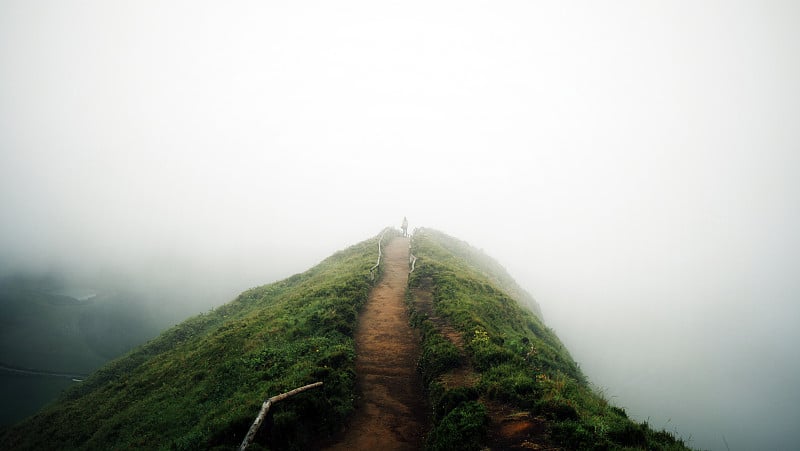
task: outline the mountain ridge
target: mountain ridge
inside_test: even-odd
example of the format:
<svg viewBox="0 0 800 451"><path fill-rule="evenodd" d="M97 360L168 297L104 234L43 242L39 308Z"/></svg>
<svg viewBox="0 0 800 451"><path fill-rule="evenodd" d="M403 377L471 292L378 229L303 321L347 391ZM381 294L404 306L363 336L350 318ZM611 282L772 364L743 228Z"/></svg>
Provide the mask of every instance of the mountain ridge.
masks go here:
<svg viewBox="0 0 800 451"><path fill-rule="evenodd" d="M133 448L170 449L233 449L239 444L264 398L313 382L324 381L324 386L277 405L251 449L308 449L344 431L357 405L355 332L362 309L375 285L370 275L381 236L390 241L400 233L391 229L334 254L309 270L274 283L247 290L232 301L208 313L192 317L92 374L86 381L63 394L60 399L27 420L0 431L0 447L19 449L82 449ZM412 238L411 250L418 259L408 282L407 300L412 322L422 341L417 369L424 382L431 423L425 446L430 449L481 449L524 449L528 442L556 449L606 449L619 448L684 449L682 441L629 420L622 409L614 407L591 391L584 375L554 333L544 325L538 305L496 261L459 240L432 229L420 229ZM431 300L424 312L414 294L426 288ZM454 370L469 375L458 384L447 383ZM526 426L515 435L500 434L511 426ZM441 330L445 326L454 332L452 342ZM374 280L382 278L383 264Z"/></svg>

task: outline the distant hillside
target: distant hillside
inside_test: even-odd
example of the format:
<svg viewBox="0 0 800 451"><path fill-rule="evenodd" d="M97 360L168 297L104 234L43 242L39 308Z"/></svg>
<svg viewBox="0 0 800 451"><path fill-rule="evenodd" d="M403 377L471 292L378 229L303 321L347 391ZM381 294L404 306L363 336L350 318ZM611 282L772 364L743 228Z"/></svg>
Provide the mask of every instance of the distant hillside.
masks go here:
<svg viewBox="0 0 800 451"><path fill-rule="evenodd" d="M156 336L165 326L165 321L143 305L135 295L119 290L76 288L75 283L51 274L21 275L0 277L0 425L11 424L28 416L55 399L60 391L75 383L72 378L82 378L105 363Z"/></svg>
<svg viewBox="0 0 800 451"><path fill-rule="evenodd" d="M276 405L251 449L310 449L342 431L357 403L354 335L360 312L374 283L369 271L377 258L378 236L336 253L308 271L278 282L246 291L231 302L211 312L188 319L153 340L105 366L36 415L0 432L0 449L235 449L240 443L265 397L321 380L324 385ZM423 342L418 368L427 388L431 423L426 445L431 449L525 449L525 443L557 449L684 449L671 435L628 420L625 413L591 391L583 374L553 332L544 325L533 298L518 287L499 264L467 244L436 231L419 230L412 240L412 251L418 258L409 280L408 305ZM398 233L387 228L386 241Z"/></svg>
<svg viewBox="0 0 800 451"><path fill-rule="evenodd" d="M85 289L81 292L70 292L66 283L53 277L16 277L0 278L0 321L3 327L0 331L0 362L14 367L33 368L47 371L84 373L94 370L111 358L118 356L157 334L160 324L131 294L96 292Z"/></svg>

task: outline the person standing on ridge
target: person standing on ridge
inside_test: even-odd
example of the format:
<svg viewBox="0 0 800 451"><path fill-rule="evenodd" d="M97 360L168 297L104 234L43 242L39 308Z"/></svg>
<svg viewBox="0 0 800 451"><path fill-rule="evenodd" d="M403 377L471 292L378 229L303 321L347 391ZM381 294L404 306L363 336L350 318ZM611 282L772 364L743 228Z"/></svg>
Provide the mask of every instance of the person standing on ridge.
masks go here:
<svg viewBox="0 0 800 451"><path fill-rule="evenodd" d="M408 222L406 217L404 217L403 220L402 225L401 227L403 232L403 236L406 237L408 236L407 231L408 226Z"/></svg>

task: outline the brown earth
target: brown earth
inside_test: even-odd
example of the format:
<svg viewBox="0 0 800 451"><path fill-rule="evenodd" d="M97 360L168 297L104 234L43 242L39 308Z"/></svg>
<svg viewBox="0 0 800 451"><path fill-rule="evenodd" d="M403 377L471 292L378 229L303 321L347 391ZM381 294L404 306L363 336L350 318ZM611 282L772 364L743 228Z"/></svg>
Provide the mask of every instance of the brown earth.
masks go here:
<svg viewBox="0 0 800 451"><path fill-rule="evenodd" d="M499 402L487 400L481 400L486 405L491 421L488 436L488 440L491 450L496 451L528 450L551 451L559 451L563 449L553 445L550 441L545 418L532 416L529 412L521 411Z"/></svg>
<svg viewBox="0 0 800 451"><path fill-rule="evenodd" d="M425 415L427 409L420 379L416 371L416 363L419 356L419 340L409 323L404 301L409 271L409 239L399 237L393 239L383 249L383 274L380 283L373 289L361 315L356 333L356 362L357 384L361 396L354 415L342 437L327 450L416 450L422 448L427 423Z"/></svg>

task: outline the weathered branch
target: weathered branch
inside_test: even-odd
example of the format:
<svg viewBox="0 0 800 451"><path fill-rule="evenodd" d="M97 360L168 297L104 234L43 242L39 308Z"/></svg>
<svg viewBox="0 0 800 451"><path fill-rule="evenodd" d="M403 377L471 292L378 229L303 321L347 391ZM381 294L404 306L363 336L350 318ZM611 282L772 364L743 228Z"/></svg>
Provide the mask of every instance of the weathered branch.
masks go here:
<svg viewBox="0 0 800 451"><path fill-rule="evenodd" d="M258 415L251 426L240 446L239 450L244 451L252 442L256 434L267 414L272 404L283 400L306 390L318 387L323 385L323 382L317 382L312 384L306 385L272 397L268 399L263 403Z"/></svg>

